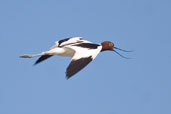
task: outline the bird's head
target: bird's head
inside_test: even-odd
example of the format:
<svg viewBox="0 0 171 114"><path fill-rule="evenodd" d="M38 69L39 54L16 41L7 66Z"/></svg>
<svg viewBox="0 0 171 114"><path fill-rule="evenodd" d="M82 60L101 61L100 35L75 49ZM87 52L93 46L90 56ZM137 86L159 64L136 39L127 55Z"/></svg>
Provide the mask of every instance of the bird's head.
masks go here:
<svg viewBox="0 0 171 114"><path fill-rule="evenodd" d="M109 41L105 41L101 43L102 47L102 51L110 50L113 51L114 49L114 43L113 43Z"/></svg>
<svg viewBox="0 0 171 114"><path fill-rule="evenodd" d="M131 59L129 58L128 58L122 55L115 50L119 50L125 52L131 52L133 51L129 51L118 48L113 45L115 44L109 41L105 41L101 43L102 48L101 52L104 51L108 51L106 50L113 51L122 57L127 59Z"/></svg>

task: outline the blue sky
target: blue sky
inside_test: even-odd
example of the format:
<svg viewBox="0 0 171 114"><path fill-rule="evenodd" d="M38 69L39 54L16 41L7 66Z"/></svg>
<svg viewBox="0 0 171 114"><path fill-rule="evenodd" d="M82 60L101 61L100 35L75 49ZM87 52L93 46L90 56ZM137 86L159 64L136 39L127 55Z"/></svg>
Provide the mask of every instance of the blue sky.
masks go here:
<svg viewBox="0 0 171 114"><path fill-rule="evenodd" d="M1 54L0 65L1 70L0 75L0 113L3 114L56 114L171 114L171 99L171 55L170 51L171 47L171 14L171 1L167 0L83 0L28 0L0 0L0 50ZM29 59L21 59L19 56L26 53L39 53L46 50L52 46L54 42L72 36L80 36L95 43L99 43L106 40L112 41L118 47L129 50L136 50L131 53L121 53L134 59L128 60L122 58L115 53L111 52L105 52L98 55L96 59L80 72L70 79L66 81L65 74L65 70L70 61L70 58L56 56L36 66L33 65L37 58Z"/></svg>

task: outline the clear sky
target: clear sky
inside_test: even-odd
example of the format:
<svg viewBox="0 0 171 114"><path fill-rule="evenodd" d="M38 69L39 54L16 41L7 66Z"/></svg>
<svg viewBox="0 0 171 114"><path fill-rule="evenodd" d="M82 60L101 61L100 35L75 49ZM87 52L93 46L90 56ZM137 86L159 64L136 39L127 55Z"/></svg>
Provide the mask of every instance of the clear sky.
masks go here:
<svg viewBox="0 0 171 114"><path fill-rule="evenodd" d="M0 65L0 114L171 114L171 25L171 0L0 0L0 50L1 54ZM85 39L97 43L108 40L114 42L115 46L129 50L136 50L131 53L121 53L134 59L128 60L122 58L115 53L111 52L104 52L99 54L96 59L80 72L70 79L66 80L65 75L65 71L70 61L70 57L63 57L55 56L33 67L33 65L37 58L29 59L23 59L19 58L20 55L28 53L39 53L48 49L57 41L71 36L81 36Z"/></svg>

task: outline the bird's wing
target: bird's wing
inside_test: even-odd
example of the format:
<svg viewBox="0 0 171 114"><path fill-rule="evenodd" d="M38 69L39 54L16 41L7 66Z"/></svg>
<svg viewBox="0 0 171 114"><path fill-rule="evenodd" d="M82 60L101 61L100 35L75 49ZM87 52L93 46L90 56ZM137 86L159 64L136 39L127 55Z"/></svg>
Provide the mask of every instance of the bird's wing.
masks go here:
<svg viewBox="0 0 171 114"><path fill-rule="evenodd" d="M52 46L49 50L56 48L61 48L65 46L72 45L74 44L83 42L85 40L82 40L82 37L69 37L71 38L67 38L62 40L56 41L54 46Z"/></svg>
<svg viewBox="0 0 171 114"><path fill-rule="evenodd" d="M74 44L77 43L81 43L82 41L82 37L70 37L72 38L67 38L56 42L56 45L58 45L58 47L62 47L68 45Z"/></svg>
<svg viewBox="0 0 171 114"><path fill-rule="evenodd" d="M70 48L74 49L75 51L75 52L74 56L73 56L71 61L69 65L66 70L66 77L69 78L71 77L82 69L94 59L96 59L94 58L98 55L102 48L102 46L97 44L87 43L79 43L81 44L76 44L71 46Z"/></svg>
<svg viewBox="0 0 171 114"><path fill-rule="evenodd" d="M33 64L35 65L51 57L52 56L54 55L43 55Z"/></svg>
<svg viewBox="0 0 171 114"><path fill-rule="evenodd" d="M55 42L57 43L48 50L49 51L55 48L61 48L69 46L74 45L85 42L86 43L92 43L88 41L82 39L82 37L70 37L72 38L68 38ZM35 62L34 66L35 65L51 57L53 55L43 55Z"/></svg>
<svg viewBox="0 0 171 114"><path fill-rule="evenodd" d="M69 37L71 38L67 38L62 40L56 41L54 46L52 46L49 50L56 48L60 48L65 47L72 45L83 43L92 43L92 42L85 40L82 39L82 37Z"/></svg>

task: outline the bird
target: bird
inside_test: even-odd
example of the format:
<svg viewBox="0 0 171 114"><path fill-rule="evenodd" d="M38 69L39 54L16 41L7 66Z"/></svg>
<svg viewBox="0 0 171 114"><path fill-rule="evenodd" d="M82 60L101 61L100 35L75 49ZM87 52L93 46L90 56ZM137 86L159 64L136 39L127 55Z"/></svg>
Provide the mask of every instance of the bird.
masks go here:
<svg viewBox="0 0 171 114"><path fill-rule="evenodd" d="M54 46L53 46L48 50L38 54L25 54L19 57L24 58L31 58L40 56L39 59L33 64L35 65L55 55L62 56L72 57L71 61L66 70L66 78L68 79L70 78L81 70L86 66L93 60L95 59L97 55L101 52L108 51L113 51L120 55L122 57L127 59L131 59L122 55L115 50L118 50L126 52L132 52L115 47L114 45L115 44L110 41L105 41L99 44L96 44L91 42L87 40L83 40L83 38L81 37L70 37L62 40L56 41Z"/></svg>

